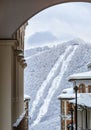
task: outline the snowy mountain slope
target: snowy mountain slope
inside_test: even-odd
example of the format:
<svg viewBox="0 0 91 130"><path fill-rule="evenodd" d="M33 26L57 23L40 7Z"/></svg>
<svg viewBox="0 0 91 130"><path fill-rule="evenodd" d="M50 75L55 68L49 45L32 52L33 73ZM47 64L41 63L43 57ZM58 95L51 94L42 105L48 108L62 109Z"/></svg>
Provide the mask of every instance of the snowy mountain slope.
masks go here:
<svg viewBox="0 0 91 130"><path fill-rule="evenodd" d="M40 108L39 113L36 119L33 124L33 126L39 123L44 115L47 113L49 105L50 105L51 100L53 96L53 95L58 88L59 86L60 88L60 82L63 76L63 75L67 68L67 66L69 62L77 47L75 47L74 46L73 51L72 50L72 46L69 46L65 51L59 58L56 64L55 65L52 69L52 74L49 73L47 77L47 80L44 81L44 85L38 89L41 91L39 93L39 95L37 91L38 96L36 97L35 101L37 101L40 97L40 101L42 96L43 97L44 94L43 94L46 90L44 92L40 90L43 90L45 90L43 89L48 87L49 87L49 88L46 98L45 97L44 102ZM58 70L61 65L61 70L58 71ZM33 113L33 111L31 111L29 112ZM72 52L70 54L70 52L71 50ZM55 67L55 71L53 71L54 69ZM37 104L35 105L38 105L38 101ZM62 65L59 64L61 63ZM57 75L55 76L55 74ZM53 74L54 76L52 76ZM57 74L56 73L57 73L59 74ZM50 86L49 85L50 83Z"/></svg>
<svg viewBox="0 0 91 130"><path fill-rule="evenodd" d="M33 47L26 50L25 49L24 55L26 58L33 55L38 54L38 52L41 53L39 52L45 51L51 49L47 46L43 46L39 47Z"/></svg>
<svg viewBox="0 0 91 130"><path fill-rule="evenodd" d="M54 123L55 125L55 130L57 129L58 130L60 129L60 126L58 125L60 121L59 117L60 113L60 105L58 99L57 101L57 96L61 93L62 89L72 85L72 84L67 81L67 77L71 74L78 72L88 71L87 70L87 64L91 58L91 46L90 44L86 44L84 41L77 39L75 39L75 40L67 42L68 43L59 44L50 48L44 49L39 49L43 51L39 51L38 48L34 50L30 53L26 51L27 59L28 66L25 71L25 94L26 94L30 95L31 99L30 106L30 116L31 114L30 126L31 130L36 130L37 128L41 130L41 129L45 130L50 129L50 130L54 130L52 124L50 124L52 120L53 125ZM44 126L48 125L47 126L47 127ZM37 53L32 53L35 52ZM27 55L30 54L32 55Z"/></svg>
<svg viewBox="0 0 91 130"><path fill-rule="evenodd" d="M41 130L49 130L51 128L53 130L59 130L60 128L60 117L53 117L55 118L51 118L51 120L47 120L43 122L41 122L37 125L35 125L35 126L30 128L30 130L32 129L33 130L38 130L36 129Z"/></svg>

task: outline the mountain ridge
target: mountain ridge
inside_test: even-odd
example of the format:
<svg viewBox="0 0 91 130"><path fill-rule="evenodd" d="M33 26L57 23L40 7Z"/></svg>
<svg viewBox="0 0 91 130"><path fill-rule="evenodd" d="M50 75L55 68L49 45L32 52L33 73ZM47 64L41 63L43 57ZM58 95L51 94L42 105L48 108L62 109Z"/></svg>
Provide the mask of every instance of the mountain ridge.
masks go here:
<svg viewBox="0 0 91 130"><path fill-rule="evenodd" d="M38 54L40 55L35 55L40 52L39 51L29 56L30 58L27 60L28 66L25 71L25 94L27 94L31 96L30 107L30 113L31 117L30 124L30 128L31 130L35 130L41 126L40 124L42 123L42 128L39 129L41 130L54 130L50 124L49 122L53 119L55 119L58 121L54 121L55 126L55 130L57 129L58 130L60 129L60 121L59 117L60 113L60 104L58 100L57 99L58 95L61 93L62 89L63 89L73 85L67 81L69 75L75 73L87 71L87 62L88 64L90 57L91 59L91 45L84 42L84 41L80 39L76 39L71 41L59 44L50 48L47 48L46 51L42 50L43 53ZM46 128L46 126L45 128L47 122L48 125L48 128ZM57 84L59 82L58 86L57 88ZM46 104L46 105L43 104L47 103ZM59 59L60 57L60 61ZM59 69L58 67L59 65Z"/></svg>

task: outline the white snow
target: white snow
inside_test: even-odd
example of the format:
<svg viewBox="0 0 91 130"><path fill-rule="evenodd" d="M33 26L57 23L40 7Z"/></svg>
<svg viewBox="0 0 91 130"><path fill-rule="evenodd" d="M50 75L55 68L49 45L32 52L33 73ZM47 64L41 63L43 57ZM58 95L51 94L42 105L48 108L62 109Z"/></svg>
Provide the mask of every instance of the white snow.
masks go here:
<svg viewBox="0 0 91 130"><path fill-rule="evenodd" d="M41 99L41 98L43 95L44 91L46 87L51 81L54 77L57 70L60 66L60 65L62 62L64 58L70 50L72 48L70 45L65 52L66 53L62 54L56 62L55 64L49 73L46 79L42 84L37 92L36 97L32 105L32 108L30 112L30 115L33 116L33 114L38 103Z"/></svg>
<svg viewBox="0 0 91 130"><path fill-rule="evenodd" d="M29 101L31 99L29 95L25 95L24 93L24 100L28 99Z"/></svg>
<svg viewBox="0 0 91 130"><path fill-rule="evenodd" d="M19 117L13 125L13 127L17 127L20 123L24 117L26 113L25 110Z"/></svg>
<svg viewBox="0 0 91 130"><path fill-rule="evenodd" d="M65 89L62 91L62 92L58 97L58 99L74 99L75 97L75 95L73 87ZM79 93L77 96L79 97Z"/></svg>
<svg viewBox="0 0 91 130"><path fill-rule="evenodd" d="M41 55L45 52L47 52L47 50L40 52L38 52L38 53L31 56L26 57L25 60L29 60L31 58L35 57L39 55Z"/></svg>
<svg viewBox="0 0 91 130"><path fill-rule="evenodd" d="M62 45L57 45L57 47L50 48L49 51L42 54L42 53L39 54L37 53L42 52L49 49L44 49L42 50L39 48L31 50L26 52L26 57L32 56L29 58L31 59L26 61L28 61L28 66L25 70L25 94L26 94L30 95L31 99L30 106L30 114L31 112L32 105L35 101L36 103L33 107L33 113L30 121L30 125L29 126L31 130L38 130L36 129L43 130L56 130L57 126L58 126L60 130L60 119L57 120L58 115L59 117L60 112L59 101L57 101L57 95L59 95L61 93L62 89L66 88L70 86L71 88L72 84L66 80L68 79L67 77L72 74L75 73L87 71L87 64L91 58L91 45L87 45L87 44L82 42L81 40L80 42L73 40L75 41L69 41L68 43L60 44ZM48 97L49 89L51 90L53 79L56 83L56 80L54 80L59 74L61 70L61 66L65 71L61 79L60 87L56 90L55 89L54 95L50 94L51 102L49 98L50 105L45 108L49 107L48 108L47 113L44 114L46 115L41 116L41 119L38 124L33 127L31 127L31 124L33 124L33 121L37 119L38 115L43 104L45 104L45 101L49 101L46 98ZM66 55L61 63L59 63L58 68L53 72L57 74L53 74L52 76L46 85L42 87L45 87L43 91L39 96L38 101L37 100L38 91L40 90L41 93L40 87L42 86L43 82L47 81L47 77L52 69L53 65L54 67L57 60L62 54L66 52L66 48L70 46L71 44L72 46L72 48L68 54ZM73 51L74 46L77 45L78 43L78 47L76 50L74 54L71 58L70 62L68 65L66 71L64 68L62 62L66 60L67 60L67 56L69 56ZM68 96L71 92L71 89L68 93ZM68 63L64 62L66 63L65 65ZM49 104L47 103L46 103L47 105ZM49 122L53 121L52 122L52 123ZM37 55L34 54L37 54L39 55ZM43 113L47 110L44 111ZM56 85L55 88L56 89Z"/></svg>
<svg viewBox="0 0 91 130"><path fill-rule="evenodd" d="M75 98L75 94L62 94L58 96L58 99L70 99Z"/></svg>
<svg viewBox="0 0 91 130"><path fill-rule="evenodd" d="M68 80L74 80L77 79L75 80L84 79L91 79L91 71L89 71L87 72L80 73L74 74L69 76Z"/></svg>
<svg viewBox="0 0 91 130"><path fill-rule="evenodd" d="M56 64L56 69L60 64L60 62L62 62L62 66L60 72L57 77L53 79L52 84L48 92L48 94L44 101L44 102L39 111L39 113L37 117L32 126L33 126L39 123L42 117L47 113L50 102L53 96L53 95L58 88L59 88L61 80L64 74L71 59L74 54L75 50L76 52L77 46L74 46L74 47L72 51L71 50L72 48L72 46L69 46L66 50L64 54L65 55L62 55ZM45 80L45 85L46 83L45 88L46 86L48 81L49 83L50 81L50 80L55 73L53 70L52 75L48 75L47 80L48 78L47 83ZM44 87L42 90L42 94L43 94ZM41 95L39 95L39 99L40 97ZM69 53L70 51L71 51L71 53ZM56 71L55 68L54 70ZM66 60L63 60L64 59Z"/></svg>
<svg viewBox="0 0 91 130"><path fill-rule="evenodd" d="M74 89L71 87L72 88L67 88L62 90L62 93L68 93L73 94L74 93Z"/></svg>
<svg viewBox="0 0 91 130"><path fill-rule="evenodd" d="M77 104L83 106L87 106L85 107L91 108L91 102L90 104L91 100L91 93L80 93L78 98L77 99ZM75 103L75 98L74 100L70 100L71 103Z"/></svg>

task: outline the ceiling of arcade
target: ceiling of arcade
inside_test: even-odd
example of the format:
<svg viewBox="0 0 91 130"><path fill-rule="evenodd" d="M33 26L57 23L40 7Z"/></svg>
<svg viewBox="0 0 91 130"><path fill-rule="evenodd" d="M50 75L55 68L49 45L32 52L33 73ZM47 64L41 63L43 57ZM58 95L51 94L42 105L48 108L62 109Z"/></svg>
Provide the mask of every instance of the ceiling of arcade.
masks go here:
<svg viewBox="0 0 91 130"><path fill-rule="evenodd" d="M12 36L16 30L30 18L36 14L37 13L44 9L53 5L54 5L66 2L91 2L91 0L20 0L22 1L18 0L13 1L11 0L0 0L0 39L12 39Z"/></svg>

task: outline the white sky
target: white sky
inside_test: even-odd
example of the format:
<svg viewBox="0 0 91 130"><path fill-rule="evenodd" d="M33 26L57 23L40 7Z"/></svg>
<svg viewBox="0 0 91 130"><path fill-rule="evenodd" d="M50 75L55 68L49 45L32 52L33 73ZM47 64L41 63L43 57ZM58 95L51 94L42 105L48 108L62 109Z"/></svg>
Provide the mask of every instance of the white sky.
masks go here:
<svg viewBox="0 0 91 130"><path fill-rule="evenodd" d="M52 33L55 36L61 41L61 39L68 40L72 38L78 37L86 41L91 42L91 4L89 3L64 3L59 5L53 6L42 11L33 17L29 20L29 23L26 29L25 36L25 42L27 42L27 40L29 37L37 32L48 31Z"/></svg>

